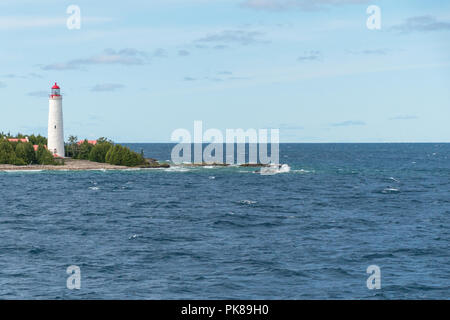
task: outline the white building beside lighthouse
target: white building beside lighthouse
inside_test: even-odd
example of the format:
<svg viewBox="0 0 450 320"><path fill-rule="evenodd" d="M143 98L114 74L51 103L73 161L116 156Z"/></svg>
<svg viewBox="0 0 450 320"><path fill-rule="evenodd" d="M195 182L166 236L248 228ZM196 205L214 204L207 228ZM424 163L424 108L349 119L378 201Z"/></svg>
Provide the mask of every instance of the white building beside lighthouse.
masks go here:
<svg viewBox="0 0 450 320"><path fill-rule="evenodd" d="M48 130L48 150L55 155L61 157L65 157L64 142L63 117L62 106L62 97L60 93L60 88L55 81L55 85L51 89L51 94L49 97L49 107Z"/></svg>

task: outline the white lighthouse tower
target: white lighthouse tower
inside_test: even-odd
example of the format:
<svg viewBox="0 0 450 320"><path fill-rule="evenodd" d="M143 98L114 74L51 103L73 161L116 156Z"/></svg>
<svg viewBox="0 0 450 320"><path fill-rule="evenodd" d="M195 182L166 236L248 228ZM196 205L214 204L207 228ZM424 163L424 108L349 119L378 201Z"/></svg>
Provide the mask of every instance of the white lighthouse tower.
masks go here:
<svg viewBox="0 0 450 320"><path fill-rule="evenodd" d="M55 85L51 89L51 94L49 97L49 107L48 130L48 149L51 153L60 157L65 157L64 142L63 117L62 106L62 97L60 94L60 88L55 81Z"/></svg>

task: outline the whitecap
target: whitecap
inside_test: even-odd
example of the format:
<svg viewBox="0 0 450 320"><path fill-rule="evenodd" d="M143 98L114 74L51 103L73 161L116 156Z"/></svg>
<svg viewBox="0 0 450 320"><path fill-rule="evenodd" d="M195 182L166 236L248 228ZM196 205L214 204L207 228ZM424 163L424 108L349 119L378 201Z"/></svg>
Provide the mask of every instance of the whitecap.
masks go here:
<svg viewBox="0 0 450 320"><path fill-rule="evenodd" d="M250 205L258 203L256 202L258 201L246 200L240 200L239 203L241 204Z"/></svg>
<svg viewBox="0 0 450 320"><path fill-rule="evenodd" d="M45 171L43 170L28 170L24 169L26 170L18 169L20 170L2 170L3 172L14 173L35 173Z"/></svg>
<svg viewBox="0 0 450 320"><path fill-rule="evenodd" d="M400 190L396 188L386 188L381 192L384 193L396 193L400 192Z"/></svg>
<svg viewBox="0 0 450 320"><path fill-rule="evenodd" d="M306 170L304 169L300 169L298 170L293 170L293 172L298 173L303 173L301 174L306 173L310 173L315 171Z"/></svg>
<svg viewBox="0 0 450 320"><path fill-rule="evenodd" d="M275 164L271 164L269 167L265 167L261 168L260 173L262 175L273 175L281 173L286 173L290 172L290 166L286 164L279 165Z"/></svg>
<svg viewBox="0 0 450 320"><path fill-rule="evenodd" d="M190 171L190 169L180 166L171 166L173 167L165 168L164 171L169 172L186 172Z"/></svg>

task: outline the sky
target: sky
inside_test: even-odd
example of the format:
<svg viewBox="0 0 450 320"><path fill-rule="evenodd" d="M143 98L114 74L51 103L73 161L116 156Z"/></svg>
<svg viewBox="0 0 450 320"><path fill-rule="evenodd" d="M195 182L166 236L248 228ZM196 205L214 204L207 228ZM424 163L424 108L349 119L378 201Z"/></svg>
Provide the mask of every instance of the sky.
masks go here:
<svg viewBox="0 0 450 320"><path fill-rule="evenodd" d="M173 130L184 128L192 132L195 119L203 121L203 129L247 129L280 128L280 142L450 142L450 1L442 0L195 0L106 1L78 0L0 0L0 131L47 135L48 95L55 80L60 85L63 96L65 136L73 135L91 139L104 136L119 142L169 142ZM369 5L377 5L381 11L381 29L369 29L366 25ZM81 15L80 29L68 29L66 20L72 15L66 11L70 5L78 5Z"/></svg>

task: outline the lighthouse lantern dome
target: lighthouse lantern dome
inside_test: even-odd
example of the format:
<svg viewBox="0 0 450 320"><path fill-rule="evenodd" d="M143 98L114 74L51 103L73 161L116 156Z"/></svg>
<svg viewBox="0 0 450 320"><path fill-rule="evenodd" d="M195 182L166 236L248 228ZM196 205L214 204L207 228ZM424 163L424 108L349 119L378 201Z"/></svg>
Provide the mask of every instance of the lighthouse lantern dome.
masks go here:
<svg viewBox="0 0 450 320"><path fill-rule="evenodd" d="M57 84L56 81L54 85L51 89L52 89L51 94L53 96L60 96L60 88Z"/></svg>

